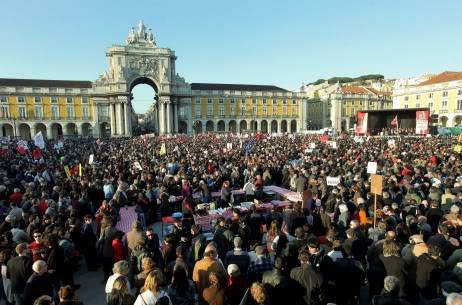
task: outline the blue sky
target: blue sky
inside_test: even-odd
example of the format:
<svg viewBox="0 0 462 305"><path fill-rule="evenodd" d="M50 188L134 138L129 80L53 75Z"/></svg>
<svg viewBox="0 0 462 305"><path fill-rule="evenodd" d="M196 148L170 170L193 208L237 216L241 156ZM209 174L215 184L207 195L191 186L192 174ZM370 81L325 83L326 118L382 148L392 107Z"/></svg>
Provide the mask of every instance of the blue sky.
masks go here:
<svg viewBox="0 0 462 305"><path fill-rule="evenodd" d="M462 71L462 17L462 1L398 0L345 0L301 1L245 0L223 1L218 0L174 1L141 0L131 1L114 0L110 1L32 0L0 1L1 20L0 77L93 80L106 69L105 49L115 43L124 43L129 29L141 19L152 29L158 46L172 48L178 57L176 70L189 82L210 82L267 84L295 90L302 83L335 76L355 76L372 73L382 73L388 78L407 77L429 72L435 73L446 70ZM153 93L136 86L134 107L138 112L148 108Z"/></svg>

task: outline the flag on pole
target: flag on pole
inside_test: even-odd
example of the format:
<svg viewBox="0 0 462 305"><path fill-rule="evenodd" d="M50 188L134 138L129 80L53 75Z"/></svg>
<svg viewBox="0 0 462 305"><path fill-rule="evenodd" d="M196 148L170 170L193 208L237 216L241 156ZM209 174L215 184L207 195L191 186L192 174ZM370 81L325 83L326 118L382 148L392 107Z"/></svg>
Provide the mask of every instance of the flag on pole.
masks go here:
<svg viewBox="0 0 462 305"><path fill-rule="evenodd" d="M80 162L79 165L79 176L82 177L82 166Z"/></svg>
<svg viewBox="0 0 462 305"><path fill-rule="evenodd" d="M390 125L392 126L396 126L397 128L398 124L398 121L397 114L394 119L391 121Z"/></svg>
<svg viewBox="0 0 462 305"><path fill-rule="evenodd" d="M37 160L38 158L39 160L42 156L42 152L40 148L34 148L32 152L33 158Z"/></svg>
<svg viewBox="0 0 462 305"><path fill-rule="evenodd" d="M67 177L70 178L71 176L71 174L68 166L66 166L68 165L64 166L64 169Z"/></svg>
<svg viewBox="0 0 462 305"><path fill-rule="evenodd" d="M45 148L45 144L43 136L40 130L34 137L34 142L35 146L40 147L38 148L43 149Z"/></svg>
<svg viewBox="0 0 462 305"><path fill-rule="evenodd" d="M161 144L160 155L165 155L166 153L166 148L165 143L163 143Z"/></svg>

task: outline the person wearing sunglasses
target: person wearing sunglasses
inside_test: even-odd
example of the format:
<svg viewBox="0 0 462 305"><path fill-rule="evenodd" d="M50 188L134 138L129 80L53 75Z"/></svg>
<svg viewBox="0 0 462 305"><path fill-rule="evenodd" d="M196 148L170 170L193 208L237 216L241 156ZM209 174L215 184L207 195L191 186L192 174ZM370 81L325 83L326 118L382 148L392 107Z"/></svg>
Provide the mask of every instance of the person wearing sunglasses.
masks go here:
<svg viewBox="0 0 462 305"><path fill-rule="evenodd" d="M40 230L36 229L33 233L33 237L34 241L27 246L32 253L32 257L33 261L34 262L45 257L47 249L44 243L43 244L42 233Z"/></svg>

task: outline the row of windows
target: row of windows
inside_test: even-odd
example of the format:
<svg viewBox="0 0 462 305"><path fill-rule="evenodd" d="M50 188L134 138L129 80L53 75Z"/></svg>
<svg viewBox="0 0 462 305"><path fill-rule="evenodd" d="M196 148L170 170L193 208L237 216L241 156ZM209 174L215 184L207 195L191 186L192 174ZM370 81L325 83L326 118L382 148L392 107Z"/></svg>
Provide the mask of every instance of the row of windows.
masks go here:
<svg viewBox="0 0 462 305"><path fill-rule="evenodd" d="M0 118L11 118L8 105L0 105ZM44 117L43 112L43 106L37 104L34 108L34 115L35 119L41 119ZM60 115L59 106L51 106L51 119L60 119ZM27 111L26 106L19 106L18 109L19 119L27 119ZM70 105L66 107L67 113L67 118L71 119L75 118L75 113L74 106ZM82 115L83 119L89 119L89 107L85 105L82 109Z"/></svg>
<svg viewBox="0 0 462 305"><path fill-rule="evenodd" d="M201 99L198 97L197 96L195 100L196 104L200 104L201 103ZM210 104L214 101L213 100L212 98L208 98L207 101L208 104ZM224 103L224 99L220 97L219 101L220 105ZM236 100L233 98L231 99L230 100L230 104L234 104ZM252 98L252 103L255 104L257 103L257 99L255 97L253 100ZM262 99L263 104L267 104L267 99L263 98L265 99ZM275 104L277 104L277 100L276 99L272 99L272 103ZM295 105L297 104L296 100L292 100L292 104ZM246 99L241 99L241 103L246 103ZM287 104L287 100L285 98L283 101L283 104Z"/></svg>
<svg viewBox="0 0 462 305"><path fill-rule="evenodd" d="M240 109L240 115L244 116L247 112L247 107L243 104ZM212 117L213 113L213 107L208 106L210 107L207 107L207 115ZM219 110L219 114L220 116L224 116L225 112L224 106L220 106ZM195 116L197 117L201 116L201 108L197 107L195 110ZM263 107L262 108L262 115L265 116L268 114L268 110L266 106L265 106ZM253 106L252 109L252 113L253 115L257 115L257 106ZM287 115L287 106L283 106L282 109L283 114ZM277 114L277 106L273 106L272 110L273 114ZM297 115L297 109L293 107L292 111L292 115ZM235 107L231 107L230 109L230 113L233 114L235 113Z"/></svg>
<svg viewBox="0 0 462 305"><path fill-rule="evenodd" d="M21 104L26 102L25 101L25 96L18 96L17 98L17 102ZM9 100L8 96L0 96L0 102L3 103L8 103L8 99ZM74 97L70 96L66 96L66 101L69 105L70 104L74 102ZM42 97L40 96L35 96L34 98L34 102L38 104L38 103L42 103ZM82 96L82 103L86 104L90 101L88 96ZM56 104L58 103L58 97L56 96L52 96L51 99L51 103Z"/></svg>
<svg viewBox="0 0 462 305"><path fill-rule="evenodd" d="M32 90L33 93L58 93L58 88L48 88L48 91L44 90L42 90L46 88L33 87ZM84 94L88 94L89 90L84 88L80 89L75 89L65 88L64 91L66 94L79 93ZM17 92L25 92L26 87L16 87L15 90ZM0 91L6 91L8 87L2 86L0 86Z"/></svg>
<svg viewBox="0 0 462 305"><path fill-rule="evenodd" d="M448 97L448 91L443 91L442 93L442 97ZM430 98L430 99L434 97L434 93L428 93L428 98ZM457 94L460 96L462 96L462 89L459 89ZM419 100L421 96L420 94L417 94L415 97L416 100ZM404 99L406 101L410 100L409 99L409 96L405 96Z"/></svg>
<svg viewBox="0 0 462 305"><path fill-rule="evenodd" d="M448 103L448 102L449 101L445 100L441 102L441 110L445 111L446 110L447 112ZM462 99L458 99L460 100L457 100L456 110L462 110ZM428 103L428 108L433 109L434 105L433 101ZM420 108L421 106L421 104L420 103L416 103L415 106L415 108ZM404 107L405 109L409 108L409 105L405 104Z"/></svg>

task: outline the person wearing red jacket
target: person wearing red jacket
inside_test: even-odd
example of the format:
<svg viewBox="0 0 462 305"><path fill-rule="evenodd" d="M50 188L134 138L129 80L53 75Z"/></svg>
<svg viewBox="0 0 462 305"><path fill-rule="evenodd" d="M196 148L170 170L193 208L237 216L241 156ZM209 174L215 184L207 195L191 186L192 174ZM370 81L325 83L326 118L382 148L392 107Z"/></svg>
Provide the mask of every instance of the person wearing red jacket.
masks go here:
<svg viewBox="0 0 462 305"><path fill-rule="evenodd" d="M14 193L9 196L9 200L10 202L14 202L16 205L16 206L20 207L22 201L23 195L20 190L19 188L15 188L14 191Z"/></svg>
<svg viewBox="0 0 462 305"><path fill-rule="evenodd" d="M126 260L127 256L127 251L126 247L122 241L124 234L121 230L116 235L114 240L112 242L112 247L114 255L114 263L115 263L122 260Z"/></svg>

